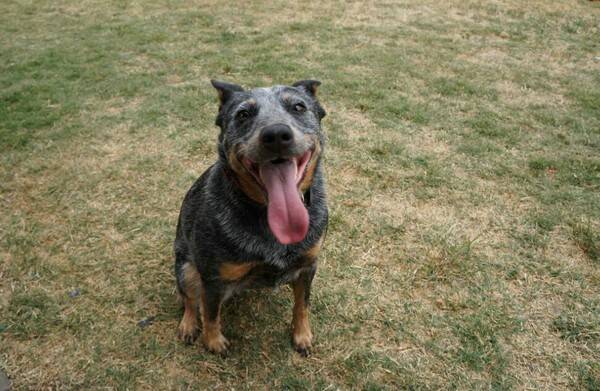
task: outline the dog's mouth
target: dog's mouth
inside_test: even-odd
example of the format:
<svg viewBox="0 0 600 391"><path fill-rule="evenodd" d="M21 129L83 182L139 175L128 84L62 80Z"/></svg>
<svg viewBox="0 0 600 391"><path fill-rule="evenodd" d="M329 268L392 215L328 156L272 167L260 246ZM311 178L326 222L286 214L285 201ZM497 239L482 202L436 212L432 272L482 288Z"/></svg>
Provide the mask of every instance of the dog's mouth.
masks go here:
<svg viewBox="0 0 600 391"><path fill-rule="evenodd" d="M261 168L272 166L278 166L289 169L289 168L294 169L293 172L286 170L286 176L293 173L293 178L296 185L298 187L304 178L308 164L312 158L313 151L309 149L301 155L289 158L279 157L270 160L259 164L246 157L242 159L245 167L264 190L268 191L265 185L265 181L261 174Z"/></svg>
<svg viewBox="0 0 600 391"><path fill-rule="evenodd" d="M270 229L278 241L284 244L290 244L302 241L308 232L309 221L308 212L303 202L303 197L300 192L299 187L305 177L308 165L314 152L309 149L301 155L289 158L280 157L261 163L257 163L245 157L242 160L245 167L267 194L268 206L267 216Z"/></svg>

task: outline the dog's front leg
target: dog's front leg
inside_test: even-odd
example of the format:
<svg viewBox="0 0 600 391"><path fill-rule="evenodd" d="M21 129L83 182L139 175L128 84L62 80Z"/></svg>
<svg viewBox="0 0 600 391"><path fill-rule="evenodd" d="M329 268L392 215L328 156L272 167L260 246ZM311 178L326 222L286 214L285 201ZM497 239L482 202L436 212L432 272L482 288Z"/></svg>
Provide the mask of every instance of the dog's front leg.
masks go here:
<svg viewBox="0 0 600 391"><path fill-rule="evenodd" d="M294 294L294 303L292 324L293 328L292 339L295 350L303 356L308 356L312 343L313 336L311 330L309 322L309 303L311 286L316 270L316 264L313 264L309 270L301 272L296 280L291 283Z"/></svg>
<svg viewBox="0 0 600 391"><path fill-rule="evenodd" d="M202 308L202 327L203 325L202 339L204 344L211 352L220 354L225 353L229 344L228 340L222 335L220 318L221 306L224 296L224 288L220 283L211 281L203 281L201 294Z"/></svg>

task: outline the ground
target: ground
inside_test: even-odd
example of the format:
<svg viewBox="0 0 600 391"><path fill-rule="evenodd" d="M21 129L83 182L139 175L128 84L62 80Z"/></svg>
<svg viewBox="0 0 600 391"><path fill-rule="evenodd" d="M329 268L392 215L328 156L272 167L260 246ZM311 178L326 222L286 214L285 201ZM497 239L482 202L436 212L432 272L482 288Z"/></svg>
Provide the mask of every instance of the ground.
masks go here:
<svg viewBox="0 0 600 391"><path fill-rule="evenodd" d="M206 1L22 1L0 3L0 367L12 380L14 389L370 389L600 389L600 3L585 1L364 1L240 2ZM314 287L311 317L316 344L309 359L296 355L290 347L291 289L243 293L225 306L225 332L233 347L226 357L214 356L198 346L184 346L175 337L182 312L175 295L172 246L178 210L186 189L215 159L217 97L208 79L213 77L253 87L313 78L323 81L319 94L328 115L324 120L328 141L325 160L332 220Z"/></svg>

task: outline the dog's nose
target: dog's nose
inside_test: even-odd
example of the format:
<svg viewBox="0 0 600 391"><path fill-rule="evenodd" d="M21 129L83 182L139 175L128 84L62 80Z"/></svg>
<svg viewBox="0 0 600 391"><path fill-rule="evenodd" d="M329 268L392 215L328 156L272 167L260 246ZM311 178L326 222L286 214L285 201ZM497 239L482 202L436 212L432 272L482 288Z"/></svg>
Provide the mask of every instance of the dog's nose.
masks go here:
<svg viewBox="0 0 600 391"><path fill-rule="evenodd" d="M290 147L294 144L294 136L292 130L288 125L282 124L273 124L275 125L270 125L262 129L260 136L261 143L268 149L274 152L280 152Z"/></svg>

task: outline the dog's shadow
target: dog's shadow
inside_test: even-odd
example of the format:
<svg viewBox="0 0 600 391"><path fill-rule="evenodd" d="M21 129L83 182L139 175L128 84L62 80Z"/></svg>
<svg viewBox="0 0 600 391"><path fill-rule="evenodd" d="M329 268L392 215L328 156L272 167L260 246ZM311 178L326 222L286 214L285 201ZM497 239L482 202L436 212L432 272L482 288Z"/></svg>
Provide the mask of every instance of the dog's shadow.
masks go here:
<svg viewBox="0 0 600 391"><path fill-rule="evenodd" d="M232 342L232 352L251 350L272 351L274 346L290 345L290 338L292 311L293 302L291 289L287 285L272 289L251 289L245 290L233 296L222 306L221 321L224 335Z"/></svg>
<svg viewBox="0 0 600 391"><path fill-rule="evenodd" d="M221 306L221 318L222 332L231 344L226 356L242 358L248 353L250 357L255 357L257 350L271 356L278 356L287 352L293 352L291 344L291 327L293 303L293 293L291 287L286 284L275 288L252 288L246 289L234 295ZM170 304L165 307L165 318L176 320L177 325L183 316L183 305L170 293L164 292L172 299L168 300ZM212 354L201 348L201 354L209 358ZM202 329L200 312L198 312L200 329ZM195 344L202 343L197 340Z"/></svg>

